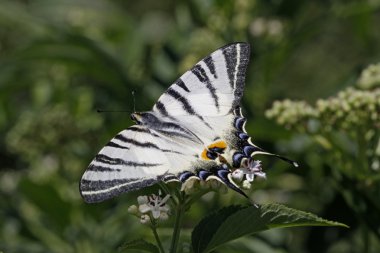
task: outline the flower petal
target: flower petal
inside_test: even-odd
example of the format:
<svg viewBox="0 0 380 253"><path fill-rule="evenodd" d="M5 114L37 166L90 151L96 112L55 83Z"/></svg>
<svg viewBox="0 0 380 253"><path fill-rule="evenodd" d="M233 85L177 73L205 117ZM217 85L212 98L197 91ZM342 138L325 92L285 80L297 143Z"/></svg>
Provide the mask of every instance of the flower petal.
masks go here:
<svg viewBox="0 0 380 253"><path fill-rule="evenodd" d="M168 195L165 196L160 202L160 204L163 204L167 202L170 197L169 193Z"/></svg>
<svg viewBox="0 0 380 253"><path fill-rule="evenodd" d="M257 177L266 179L266 173L262 172L256 172L255 174Z"/></svg>
<svg viewBox="0 0 380 253"><path fill-rule="evenodd" d="M152 215L154 219L158 219L160 216L160 211L157 207L157 209L155 208L153 209L152 210Z"/></svg>
<svg viewBox="0 0 380 253"><path fill-rule="evenodd" d="M161 212L168 212L170 210L168 206L166 205L162 206L160 206L159 209Z"/></svg>
<svg viewBox="0 0 380 253"><path fill-rule="evenodd" d="M144 195L145 196L138 196L137 200L139 205L146 204L148 203L148 197Z"/></svg>
<svg viewBox="0 0 380 253"><path fill-rule="evenodd" d="M143 204L139 206L139 210L141 213L145 213L149 212L152 208L146 204Z"/></svg>
<svg viewBox="0 0 380 253"><path fill-rule="evenodd" d="M255 180L254 179L255 174L251 173L247 174L246 173L246 177L247 181L251 182Z"/></svg>

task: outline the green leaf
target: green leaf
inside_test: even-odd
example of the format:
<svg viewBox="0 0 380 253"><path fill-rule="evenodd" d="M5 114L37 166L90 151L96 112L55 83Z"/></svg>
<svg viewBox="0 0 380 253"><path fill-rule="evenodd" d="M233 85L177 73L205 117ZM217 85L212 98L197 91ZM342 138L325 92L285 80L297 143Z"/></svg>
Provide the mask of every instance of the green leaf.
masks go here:
<svg viewBox="0 0 380 253"><path fill-rule="evenodd" d="M155 253L159 253L159 251L158 247L153 244L146 241L142 239L138 239L130 242L128 242L119 247L119 252L123 252L129 250L138 250L150 252Z"/></svg>
<svg viewBox="0 0 380 253"><path fill-rule="evenodd" d="M277 204L267 204L258 207L254 206L242 207L244 206L231 206L220 210L203 219L194 229L192 235L192 245L194 253L199 253L208 252L221 245L228 242L243 236L275 228L284 227L309 226L335 226L348 227L344 224L326 220L319 217L313 214L293 209Z"/></svg>

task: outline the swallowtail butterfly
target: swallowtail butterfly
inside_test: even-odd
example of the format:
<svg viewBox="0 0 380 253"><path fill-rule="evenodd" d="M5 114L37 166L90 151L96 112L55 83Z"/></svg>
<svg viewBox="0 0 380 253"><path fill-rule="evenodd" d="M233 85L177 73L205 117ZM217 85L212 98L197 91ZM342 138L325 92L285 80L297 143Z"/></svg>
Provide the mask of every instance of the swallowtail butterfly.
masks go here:
<svg viewBox="0 0 380 253"><path fill-rule="evenodd" d="M200 180L217 179L232 189L246 196L244 192L235 184L231 177L231 173L235 168L239 168L249 163L255 154L264 154L275 155L266 152L252 143L245 129L246 120L242 114L240 104L243 93L246 69L249 61L250 47L248 43L234 43L222 47L200 61L170 86L158 100L151 111L137 113L132 113L131 117L137 124L120 132L100 150L83 175L80 184L80 192L85 201L90 203L102 201L126 192L140 189L154 184L161 181L179 180L184 183L190 178L196 177ZM286 158L274 155L284 160L296 164Z"/></svg>

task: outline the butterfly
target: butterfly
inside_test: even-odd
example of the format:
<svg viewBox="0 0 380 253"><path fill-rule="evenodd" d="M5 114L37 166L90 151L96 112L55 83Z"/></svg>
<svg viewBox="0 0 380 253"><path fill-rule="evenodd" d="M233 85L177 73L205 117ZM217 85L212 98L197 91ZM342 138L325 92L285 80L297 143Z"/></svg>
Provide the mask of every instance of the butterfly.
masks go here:
<svg viewBox="0 0 380 253"><path fill-rule="evenodd" d="M249 167L253 160L253 156L259 154L267 154L276 156L295 165L297 164L281 156L269 153L253 144L245 129L246 119L243 115L240 106L244 88L246 71L250 55L250 47L248 43L234 43L222 47L200 61L178 79L163 93L150 111L132 113L130 118L137 123L122 131L106 144L95 157L83 175L80 182L80 192L84 200L89 203L100 202L126 192L137 190L164 181L178 180L183 183L192 178L203 180L215 179L243 195L247 196L233 180L230 175L236 168Z"/></svg>

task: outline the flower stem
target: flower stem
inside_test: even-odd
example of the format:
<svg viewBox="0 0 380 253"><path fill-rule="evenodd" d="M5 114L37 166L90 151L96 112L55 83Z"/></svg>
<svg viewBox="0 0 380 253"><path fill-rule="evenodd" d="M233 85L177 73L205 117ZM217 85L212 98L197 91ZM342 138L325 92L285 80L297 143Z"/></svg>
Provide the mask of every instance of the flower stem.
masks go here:
<svg viewBox="0 0 380 253"><path fill-rule="evenodd" d="M170 251L170 253L176 253L177 251L181 229L182 224L183 220L183 217L185 209L185 196L183 192L182 191L179 195L178 202L176 210L176 216L173 233Z"/></svg>
<svg viewBox="0 0 380 253"><path fill-rule="evenodd" d="M160 239L158 235L155 222L152 221L151 228L155 238L160 251L160 253L165 253L165 250L164 250Z"/></svg>

